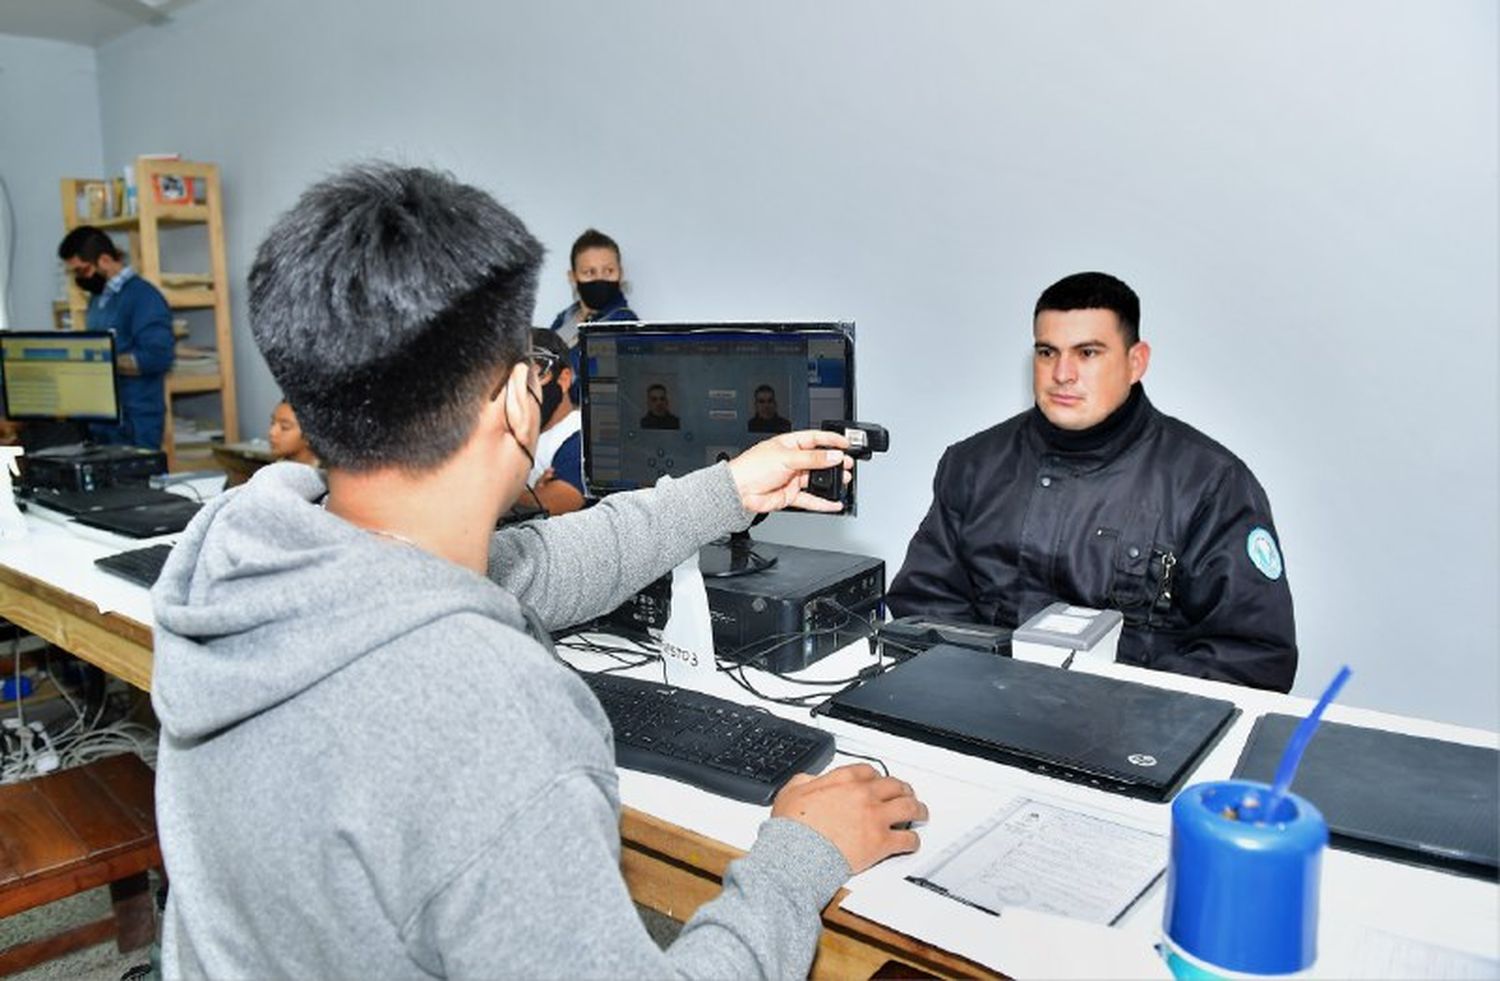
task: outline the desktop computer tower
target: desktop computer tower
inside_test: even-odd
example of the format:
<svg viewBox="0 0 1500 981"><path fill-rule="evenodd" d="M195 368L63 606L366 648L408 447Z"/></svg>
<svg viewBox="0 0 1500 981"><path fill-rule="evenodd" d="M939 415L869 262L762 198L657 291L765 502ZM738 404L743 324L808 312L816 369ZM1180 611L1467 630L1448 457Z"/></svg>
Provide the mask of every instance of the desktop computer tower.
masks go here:
<svg viewBox="0 0 1500 981"><path fill-rule="evenodd" d="M87 491L123 485L146 485L151 476L167 472L166 455L160 451L128 446L83 446L74 445L48 448L21 457L22 483L26 488L65 491Z"/></svg>
<svg viewBox="0 0 1500 981"><path fill-rule="evenodd" d="M752 548L760 558L777 560L771 567L729 577L705 577L716 653L722 658L781 673L800 670L843 647L870 636L879 619L885 588L885 562L866 556L755 541Z"/></svg>

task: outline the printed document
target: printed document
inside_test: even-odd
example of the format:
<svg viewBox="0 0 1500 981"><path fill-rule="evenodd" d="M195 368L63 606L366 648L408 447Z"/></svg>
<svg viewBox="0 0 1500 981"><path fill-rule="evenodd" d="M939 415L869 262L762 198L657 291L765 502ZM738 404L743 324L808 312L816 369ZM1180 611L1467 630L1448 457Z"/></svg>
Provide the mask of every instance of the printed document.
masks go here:
<svg viewBox="0 0 1500 981"><path fill-rule="evenodd" d="M1019 907L1104 925L1114 924L1164 871L1169 846L1166 837L1047 803L1022 798L1012 803L949 846L925 871L907 880L998 916L1005 907Z"/></svg>

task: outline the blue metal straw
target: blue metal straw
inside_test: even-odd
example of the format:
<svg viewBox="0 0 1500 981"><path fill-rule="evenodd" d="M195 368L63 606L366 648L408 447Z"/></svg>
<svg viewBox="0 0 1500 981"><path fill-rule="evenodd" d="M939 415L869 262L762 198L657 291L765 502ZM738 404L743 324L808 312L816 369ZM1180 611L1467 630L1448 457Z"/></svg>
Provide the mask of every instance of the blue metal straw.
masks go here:
<svg viewBox="0 0 1500 981"><path fill-rule="evenodd" d="M1338 672L1325 690L1312 711L1296 728L1281 758L1270 793L1262 812L1262 819L1269 821L1290 787L1304 752L1316 730L1326 707L1333 700L1352 674L1350 667L1345 665Z"/></svg>

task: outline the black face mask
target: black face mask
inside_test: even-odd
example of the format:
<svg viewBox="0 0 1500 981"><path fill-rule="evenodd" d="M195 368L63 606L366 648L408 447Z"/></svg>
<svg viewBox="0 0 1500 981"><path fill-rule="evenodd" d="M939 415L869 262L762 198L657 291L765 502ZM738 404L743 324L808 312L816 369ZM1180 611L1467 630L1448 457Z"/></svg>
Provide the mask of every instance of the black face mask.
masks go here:
<svg viewBox="0 0 1500 981"><path fill-rule="evenodd" d="M563 390L558 380L554 378L542 385L542 398L540 403L541 419L541 425L545 427L563 400Z"/></svg>
<svg viewBox="0 0 1500 981"><path fill-rule="evenodd" d="M94 296L101 295L109 281L102 273L96 272L89 276L74 276L74 282L79 288Z"/></svg>
<svg viewBox="0 0 1500 981"><path fill-rule="evenodd" d="M580 302L590 310L597 312L608 310L623 302L623 295L619 281L599 280L576 283Z"/></svg>

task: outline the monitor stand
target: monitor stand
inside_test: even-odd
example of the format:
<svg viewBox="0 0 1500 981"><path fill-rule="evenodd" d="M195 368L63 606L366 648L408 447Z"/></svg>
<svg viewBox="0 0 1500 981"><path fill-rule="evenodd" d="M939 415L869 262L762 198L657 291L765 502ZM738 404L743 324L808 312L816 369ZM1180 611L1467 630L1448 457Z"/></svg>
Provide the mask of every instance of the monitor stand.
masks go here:
<svg viewBox="0 0 1500 981"><path fill-rule="evenodd" d="M748 530L732 533L727 538L708 544L699 550L699 565L702 575L707 578L726 578L754 574L770 568L776 564L777 557L763 555L755 551L754 542ZM752 525L765 517L761 514Z"/></svg>

